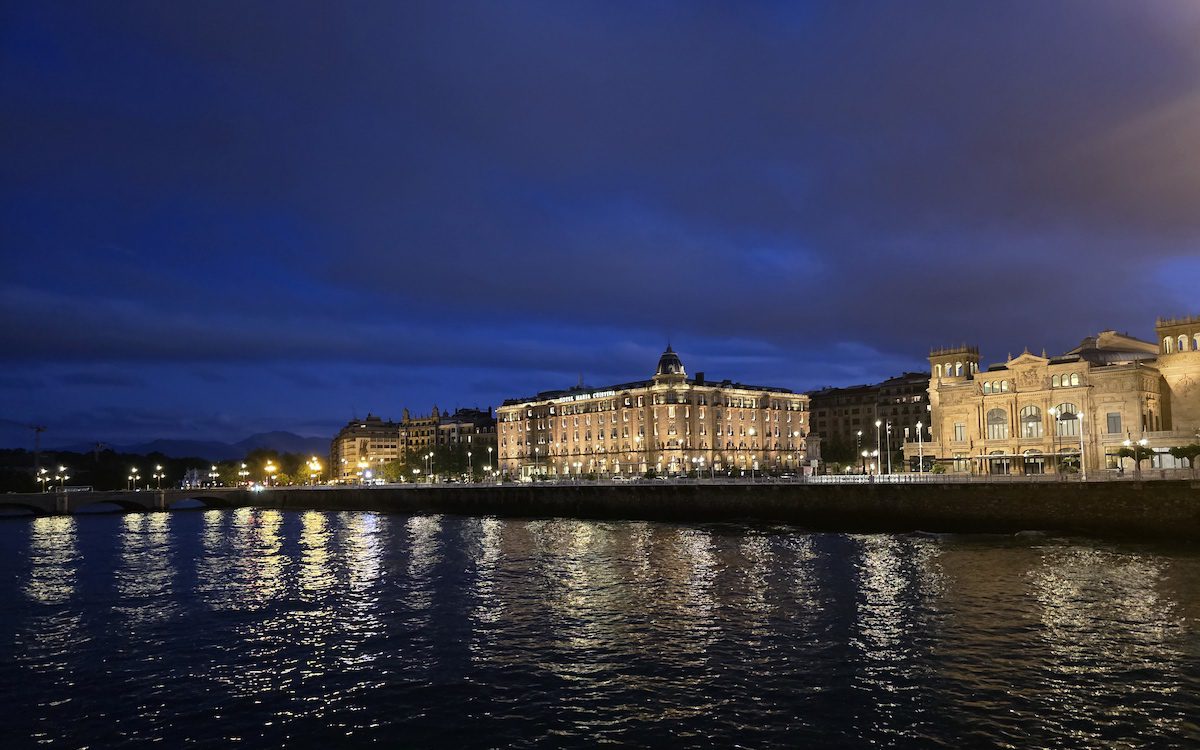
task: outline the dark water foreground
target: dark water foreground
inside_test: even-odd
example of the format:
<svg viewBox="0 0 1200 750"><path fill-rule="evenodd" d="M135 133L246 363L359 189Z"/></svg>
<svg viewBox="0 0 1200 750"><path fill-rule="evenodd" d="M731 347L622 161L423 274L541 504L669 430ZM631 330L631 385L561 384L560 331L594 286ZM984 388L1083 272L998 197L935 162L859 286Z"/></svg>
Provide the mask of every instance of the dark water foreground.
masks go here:
<svg viewBox="0 0 1200 750"><path fill-rule="evenodd" d="M239 509L0 521L0 747L589 747L606 740L636 745L742 747L1200 747L1200 550L1050 538L815 534L770 527L308 512Z"/></svg>

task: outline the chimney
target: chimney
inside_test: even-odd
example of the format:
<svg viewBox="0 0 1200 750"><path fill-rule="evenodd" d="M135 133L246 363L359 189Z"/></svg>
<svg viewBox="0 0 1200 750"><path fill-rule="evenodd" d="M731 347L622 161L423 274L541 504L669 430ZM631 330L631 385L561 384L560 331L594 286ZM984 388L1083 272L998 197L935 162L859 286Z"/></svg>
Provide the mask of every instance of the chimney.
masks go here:
<svg viewBox="0 0 1200 750"><path fill-rule="evenodd" d="M704 385L705 377L704 372L700 371L695 374L695 385Z"/></svg>

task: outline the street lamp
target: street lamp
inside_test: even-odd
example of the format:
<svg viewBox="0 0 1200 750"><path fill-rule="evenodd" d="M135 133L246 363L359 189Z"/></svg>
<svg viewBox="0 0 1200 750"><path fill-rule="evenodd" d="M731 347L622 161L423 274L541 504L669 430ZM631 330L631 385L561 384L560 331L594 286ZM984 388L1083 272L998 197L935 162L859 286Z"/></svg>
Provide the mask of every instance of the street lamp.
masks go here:
<svg viewBox="0 0 1200 750"><path fill-rule="evenodd" d="M861 453L861 441L863 433L861 429L856 432L856 454ZM863 470L865 474L865 458L863 464ZM863 453L864 458L866 453Z"/></svg>
<svg viewBox="0 0 1200 750"><path fill-rule="evenodd" d="M877 457L882 451L882 444L881 429L883 422L877 419L874 424L876 428L877 438L877 448L875 454ZM875 473L878 473L877 469Z"/></svg>
<svg viewBox="0 0 1200 750"><path fill-rule="evenodd" d="M889 419L886 424L887 450L887 463L888 475L892 474L891 438L892 430L892 426Z"/></svg>
<svg viewBox="0 0 1200 750"><path fill-rule="evenodd" d="M315 484L316 477L320 474L322 467L317 457L314 456L310 458L308 465L310 476L310 486L316 485Z"/></svg>
<svg viewBox="0 0 1200 750"><path fill-rule="evenodd" d="M157 487L160 491L162 489L161 482L165 475L163 471L163 467L160 465L155 465L155 472L152 476L157 480Z"/></svg>
<svg viewBox="0 0 1200 750"><path fill-rule="evenodd" d="M421 471L419 468L412 468L413 478L413 483L416 484L419 482L419 475Z"/></svg>
<svg viewBox="0 0 1200 750"><path fill-rule="evenodd" d="M56 474L55 479L60 482L60 491L64 491L65 485L65 480L69 478L67 474L67 467L59 465L58 474Z"/></svg>
<svg viewBox="0 0 1200 750"><path fill-rule="evenodd" d="M42 468L38 471L37 481L41 483L42 490L43 492L47 491L48 484L51 480L48 474L48 469Z"/></svg>
<svg viewBox="0 0 1200 750"><path fill-rule="evenodd" d="M923 449L922 434L923 422L919 421L916 424L918 443L918 451L919 457L918 472L919 474L923 473Z"/></svg>
<svg viewBox="0 0 1200 750"><path fill-rule="evenodd" d="M488 469L490 472L490 468L493 464L492 455L494 448L490 446L487 448L488 452Z"/></svg>
<svg viewBox="0 0 1200 750"><path fill-rule="evenodd" d="M132 467L131 472L128 478L129 480L129 486L130 490L136 490L136 483L140 478L139 471L136 467Z"/></svg>
<svg viewBox="0 0 1200 750"><path fill-rule="evenodd" d="M237 474L239 478L239 484L248 483L247 477L249 476L249 472L247 468L247 464L243 462L240 464L240 468Z"/></svg>
<svg viewBox="0 0 1200 750"><path fill-rule="evenodd" d="M468 474L473 481L472 451L468 450L467 452L468 462Z"/></svg>
<svg viewBox="0 0 1200 750"><path fill-rule="evenodd" d="M428 464L428 469L430 477L430 482L433 483L434 479L434 471L433 462L434 454L431 450L431 452L427 454Z"/></svg>
<svg viewBox="0 0 1200 750"><path fill-rule="evenodd" d="M264 468L266 476L266 482L267 486L272 486L272 477L278 470L272 460L268 460Z"/></svg>
<svg viewBox="0 0 1200 750"><path fill-rule="evenodd" d="M210 471L208 475L210 479L210 486L215 487L217 483L217 479L219 476L218 470L216 465L211 465Z"/></svg>

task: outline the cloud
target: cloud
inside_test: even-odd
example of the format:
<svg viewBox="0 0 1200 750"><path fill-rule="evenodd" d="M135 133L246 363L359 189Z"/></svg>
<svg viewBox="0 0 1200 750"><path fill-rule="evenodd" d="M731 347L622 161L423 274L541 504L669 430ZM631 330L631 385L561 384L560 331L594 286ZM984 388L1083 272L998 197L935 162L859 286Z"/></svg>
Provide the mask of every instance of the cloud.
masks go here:
<svg viewBox="0 0 1200 750"><path fill-rule="evenodd" d="M1200 154L1193 146L1200 124L1200 15L1192 4L1093 1L998 6L940 2L886 4L380 4L345 11L310 2L222 6L134 3L73 8L34 3L10 9L0 33L0 94L13 117L0 118L0 248L7 264L0 294L1 399L30 414L82 415L90 409L72 389L92 394L96 415L128 404L121 391L143 384L166 421L119 428L166 430L191 410L228 417L196 427L217 432L289 417L285 398L332 419L353 407L496 398L571 384L641 378L669 335L711 375L797 387L875 380L920 366L929 346L966 340L998 359L1005 350L1069 348L1083 336L1109 326L1148 336L1155 315L1187 312L1200 222ZM275 391L266 410L252 395Z"/></svg>

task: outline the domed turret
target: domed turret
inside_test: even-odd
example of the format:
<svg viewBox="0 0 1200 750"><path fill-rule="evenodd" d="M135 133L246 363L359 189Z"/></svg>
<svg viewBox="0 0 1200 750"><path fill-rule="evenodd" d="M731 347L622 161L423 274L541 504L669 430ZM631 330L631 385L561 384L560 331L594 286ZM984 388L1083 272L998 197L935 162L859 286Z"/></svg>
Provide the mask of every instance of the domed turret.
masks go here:
<svg viewBox="0 0 1200 750"><path fill-rule="evenodd" d="M670 344L660 357L657 368L655 378L676 378L681 379L686 377L686 373L683 365L679 357L672 349Z"/></svg>

